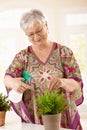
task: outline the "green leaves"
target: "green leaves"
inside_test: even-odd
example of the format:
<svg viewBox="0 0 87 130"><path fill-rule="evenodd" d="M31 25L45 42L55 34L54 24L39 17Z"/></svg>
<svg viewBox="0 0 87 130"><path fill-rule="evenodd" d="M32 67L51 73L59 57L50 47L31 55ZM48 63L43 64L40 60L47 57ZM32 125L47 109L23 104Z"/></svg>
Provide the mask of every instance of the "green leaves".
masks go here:
<svg viewBox="0 0 87 130"><path fill-rule="evenodd" d="M10 102L8 100L8 96L4 95L1 93L0 94L0 111L9 111L11 108Z"/></svg>
<svg viewBox="0 0 87 130"><path fill-rule="evenodd" d="M43 95L38 94L38 97L36 99L36 104L38 112L39 115L54 114L55 114L59 113L67 108L67 102L65 98L65 95L64 94L59 91L61 90L56 89L58 90L54 90L52 93L50 90L45 90Z"/></svg>

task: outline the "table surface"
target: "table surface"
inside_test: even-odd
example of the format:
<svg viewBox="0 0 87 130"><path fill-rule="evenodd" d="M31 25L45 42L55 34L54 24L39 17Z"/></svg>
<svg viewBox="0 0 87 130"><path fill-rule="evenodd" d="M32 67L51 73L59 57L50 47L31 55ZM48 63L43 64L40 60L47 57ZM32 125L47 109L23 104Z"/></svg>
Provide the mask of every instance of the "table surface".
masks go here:
<svg viewBox="0 0 87 130"><path fill-rule="evenodd" d="M6 115L5 125L4 126L0 126L0 130L44 130L44 126L42 125L33 124L25 123L21 123L20 119L16 114L14 111L10 111L12 112L7 112ZM60 130L69 130L71 129L60 128Z"/></svg>

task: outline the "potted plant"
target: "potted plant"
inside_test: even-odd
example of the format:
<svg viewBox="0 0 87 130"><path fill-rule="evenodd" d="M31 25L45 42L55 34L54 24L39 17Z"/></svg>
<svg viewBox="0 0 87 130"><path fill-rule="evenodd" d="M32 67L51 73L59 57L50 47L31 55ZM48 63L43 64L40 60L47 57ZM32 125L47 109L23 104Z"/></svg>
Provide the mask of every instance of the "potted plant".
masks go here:
<svg viewBox="0 0 87 130"><path fill-rule="evenodd" d="M9 100L8 101L8 96L3 94L4 93L0 93L0 126L3 126L5 124L5 120L6 112L11 110L11 106Z"/></svg>
<svg viewBox="0 0 87 130"><path fill-rule="evenodd" d="M43 94L38 94L36 100L37 111L40 116L42 116L42 120L45 127L45 130L54 130L52 129L59 130L60 128L61 112L67 109L67 101L66 101L64 93L62 92L58 89L57 89L53 91L47 90L45 90Z"/></svg>

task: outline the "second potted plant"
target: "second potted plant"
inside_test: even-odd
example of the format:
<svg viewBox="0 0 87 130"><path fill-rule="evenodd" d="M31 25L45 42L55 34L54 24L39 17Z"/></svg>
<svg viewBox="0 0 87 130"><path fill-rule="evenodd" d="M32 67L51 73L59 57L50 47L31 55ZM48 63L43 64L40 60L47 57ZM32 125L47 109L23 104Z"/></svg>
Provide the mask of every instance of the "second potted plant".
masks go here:
<svg viewBox="0 0 87 130"><path fill-rule="evenodd" d="M0 126L3 126L5 124L5 120L6 112L11 110L11 106L9 100L8 101L8 96L3 94L4 93L0 93Z"/></svg>
<svg viewBox="0 0 87 130"><path fill-rule="evenodd" d="M67 101L66 101L64 93L61 93L61 91L57 89L57 90L52 91L48 90L45 90L43 94L42 95L40 94L39 93L36 99L36 103L37 109L39 115L42 116L42 120L45 127L45 130L54 130L52 129L59 130L60 128L61 112L65 110L66 110L67 106Z"/></svg>

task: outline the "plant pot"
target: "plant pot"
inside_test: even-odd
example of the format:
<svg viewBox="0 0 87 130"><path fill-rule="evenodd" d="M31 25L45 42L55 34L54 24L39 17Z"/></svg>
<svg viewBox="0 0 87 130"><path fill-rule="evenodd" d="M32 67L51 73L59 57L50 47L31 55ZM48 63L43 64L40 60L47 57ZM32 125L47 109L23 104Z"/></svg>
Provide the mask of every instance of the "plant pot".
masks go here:
<svg viewBox="0 0 87 130"><path fill-rule="evenodd" d="M55 114L53 115L42 115L42 118L43 124L45 128L45 130L54 130L52 129L56 130L60 130L60 124L61 118L61 114Z"/></svg>
<svg viewBox="0 0 87 130"><path fill-rule="evenodd" d="M6 123L5 122L6 111L0 111L0 126L2 126Z"/></svg>

